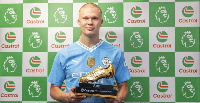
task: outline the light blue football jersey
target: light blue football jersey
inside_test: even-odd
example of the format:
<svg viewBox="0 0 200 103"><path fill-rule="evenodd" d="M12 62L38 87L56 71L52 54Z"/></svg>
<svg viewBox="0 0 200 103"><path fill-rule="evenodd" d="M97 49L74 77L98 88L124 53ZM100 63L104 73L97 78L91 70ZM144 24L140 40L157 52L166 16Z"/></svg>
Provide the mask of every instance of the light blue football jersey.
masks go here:
<svg viewBox="0 0 200 103"><path fill-rule="evenodd" d="M123 53L119 48L108 43L102 40L99 40L101 41L91 48L89 48L83 44L79 41L76 42L67 47L60 50L57 54L54 60L54 61L48 80L51 83L55 85L61 86L63 81L66 80L66 92L69 93L72 87L77 87L79 82L78 80L80 77L85 75L93 70L99 66L105 67L110 63L112 63L115 69L115 74L113 78L106 79L106 78L99 79L98 81L93 83L107 85L114 85L114 81L118 82L116 83L121 83L126 81L130 79L130 74L128 68L128 66L126 66L124 57ZM100 97L92 97L86 99L82 101L87 103L92 102L101 103L105 102L105 99ZM92 65L90 65L90 62L92 62Z"/></svg>

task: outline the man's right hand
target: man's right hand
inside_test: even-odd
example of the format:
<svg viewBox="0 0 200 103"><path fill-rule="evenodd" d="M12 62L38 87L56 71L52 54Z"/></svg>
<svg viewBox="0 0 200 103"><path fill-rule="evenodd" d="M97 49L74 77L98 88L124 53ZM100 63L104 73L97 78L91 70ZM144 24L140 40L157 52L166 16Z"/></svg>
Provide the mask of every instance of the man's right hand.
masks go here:
<svg viewBox="0 0 200 103"><path fill-rule="evenodd" d="M50 90L50 94L52 98L58 101L63 102L80 102L85 99L90 97L88 96L79 96L75 94L75 91L76 87L72 87L71 91L69 93L63 92L60 88L62 87L60 86L56 86L58 85L51 84Z"/></svg>
<svg viewBox="0 0 200 103"><path fill-rule="evenodd" d="M68 93L67 100L68 98L69 102L80 102L85 99L89 97L87 96L80 96L75 94L75 91L76 87L72 87L70 93Z"/></svg>

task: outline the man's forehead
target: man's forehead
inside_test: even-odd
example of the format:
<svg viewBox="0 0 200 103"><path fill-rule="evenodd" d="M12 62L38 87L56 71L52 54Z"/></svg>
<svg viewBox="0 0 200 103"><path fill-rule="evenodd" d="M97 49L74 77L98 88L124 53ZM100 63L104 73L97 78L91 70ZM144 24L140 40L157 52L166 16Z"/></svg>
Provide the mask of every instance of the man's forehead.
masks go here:
<svg viewBox="0 0 200 103"><path fill-rule="evenodd" d="M102 11L98 8L93 6L88 5L83 7L82 7L79 12L83 11L81 10L91 9L95 9L101 12Z"/></svg>

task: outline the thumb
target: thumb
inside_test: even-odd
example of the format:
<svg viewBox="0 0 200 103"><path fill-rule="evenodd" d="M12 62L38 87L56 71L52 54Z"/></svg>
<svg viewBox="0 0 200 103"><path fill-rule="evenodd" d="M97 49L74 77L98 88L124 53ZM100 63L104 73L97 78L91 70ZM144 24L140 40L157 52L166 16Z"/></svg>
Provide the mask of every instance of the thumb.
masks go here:
<svg viewBox="0 0 200 103"><path fill-rule="evenodd" d="M71 90L71 92L75 93L75 91L76 87L72 87Z"/></svg>

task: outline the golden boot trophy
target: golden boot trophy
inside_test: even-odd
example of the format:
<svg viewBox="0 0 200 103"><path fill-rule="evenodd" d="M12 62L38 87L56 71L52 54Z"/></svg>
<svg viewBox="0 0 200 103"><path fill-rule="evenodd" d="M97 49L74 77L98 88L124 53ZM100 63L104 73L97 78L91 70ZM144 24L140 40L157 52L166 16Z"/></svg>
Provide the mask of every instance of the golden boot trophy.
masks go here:
<svg viewBox="0 0 200 103"><path fill-rule="evenodd" d="M115 70L112 64L111 63L106 67L99 66L92 71L87 74L86 75L79 78L79 82L82 82L80 83L79 83L79 87L76 87L76 95L80 95L95 96L107 97L112 98L116 98L117 92L118 91L113 89L113 85L108 85L94 84L90 84L87 82L97 82L99 79L104 78L112 78L114 76L115 72Z"/></svg>

